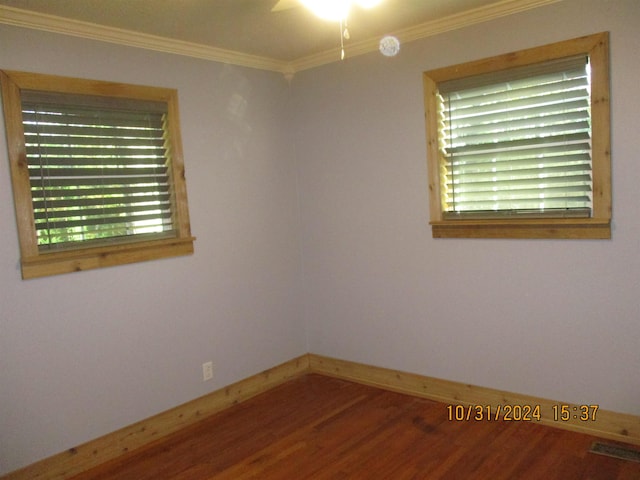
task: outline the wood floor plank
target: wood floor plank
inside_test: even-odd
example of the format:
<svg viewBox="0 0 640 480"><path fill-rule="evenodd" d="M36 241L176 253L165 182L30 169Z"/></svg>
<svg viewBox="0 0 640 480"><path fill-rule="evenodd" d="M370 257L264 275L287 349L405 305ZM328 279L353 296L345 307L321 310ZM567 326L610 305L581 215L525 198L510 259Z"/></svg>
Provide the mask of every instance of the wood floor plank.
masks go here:
<svg viewBox="0 0 640 480"><path fill-rule="evenodd" d="M425 479L508 480L621 480L640 479L640 464L587 452L595 437L527 422L483 421L449 421L445 404L383 390L317 374L310 374L290 381L135 452L77 476L72 480L243 480L247 479L276 480L286 479L337 480L379 479L408 480Z"/></svg>

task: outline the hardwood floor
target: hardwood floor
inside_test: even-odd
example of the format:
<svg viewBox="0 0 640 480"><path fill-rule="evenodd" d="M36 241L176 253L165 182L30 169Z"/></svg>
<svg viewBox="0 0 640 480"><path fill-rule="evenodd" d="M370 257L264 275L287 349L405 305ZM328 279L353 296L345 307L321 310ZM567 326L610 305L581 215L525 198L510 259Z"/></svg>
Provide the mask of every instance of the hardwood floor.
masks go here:
<svg viewBox="0 0 640 480"><path fill-rule="evenodd" d="M640 464L587 452L595 437L524 422L484 421L449 421L445 404L386 391L319 375L310 374L284 384L144 448L77 476L73 480L159 480L312 479L316 480L359 479L448 479L571 480L640 479Z"/></svg>

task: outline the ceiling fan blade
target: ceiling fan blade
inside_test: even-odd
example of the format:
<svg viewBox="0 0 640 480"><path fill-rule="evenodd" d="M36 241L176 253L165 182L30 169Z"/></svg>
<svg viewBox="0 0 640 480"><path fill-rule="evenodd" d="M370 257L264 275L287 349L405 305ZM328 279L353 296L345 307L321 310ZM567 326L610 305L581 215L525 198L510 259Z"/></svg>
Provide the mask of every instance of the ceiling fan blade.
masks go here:
<svg viewBox="0 0 640 480"><path fill-rule="evenodd" d="M279 0L275 6L271 9L271 12L276 12L293 8L300 6L298 0Z"/></svg>

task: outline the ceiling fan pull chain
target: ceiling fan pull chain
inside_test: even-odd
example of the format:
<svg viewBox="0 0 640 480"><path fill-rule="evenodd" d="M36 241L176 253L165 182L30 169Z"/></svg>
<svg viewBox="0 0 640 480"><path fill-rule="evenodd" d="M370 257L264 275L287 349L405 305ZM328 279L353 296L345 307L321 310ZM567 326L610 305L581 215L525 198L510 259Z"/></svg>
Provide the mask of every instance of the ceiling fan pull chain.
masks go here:
<svg viewBox="0 0 640 480"><path fill-rule="evenodd" d="M340 20L340 31L341 51L341 60L344 60L345 56L344 43L344 32L345 30L343 28L343 20Z"/></svg>
<svg viewBox="0 0 640 480"><path fill-rule="evenodd" d="M349 40L350 38L350 34L348 29L347 20L346 18L340 20L341 43L341 60L344 60L345 56L344 44L344 40Z"/></svg>

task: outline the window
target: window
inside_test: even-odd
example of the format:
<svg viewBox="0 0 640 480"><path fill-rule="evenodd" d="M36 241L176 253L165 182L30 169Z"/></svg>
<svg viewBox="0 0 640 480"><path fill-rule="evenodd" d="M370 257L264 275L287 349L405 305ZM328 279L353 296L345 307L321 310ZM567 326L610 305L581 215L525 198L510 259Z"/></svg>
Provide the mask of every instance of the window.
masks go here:
<svg viewBox="0 0 640 480"><path fill-rule="evenodd" d="M0 75L20 248L23 279L193 253L193 239L190 230L177 105L177 94L175 90L10 71L1 71Z"/></svg>
<svg viewBox="0 0 640 480"><path fill-rule="evenodd" d="M610 238L611 203L608 33L589 36L424 73L431 225L433 237L536 238Z"/></svg>

